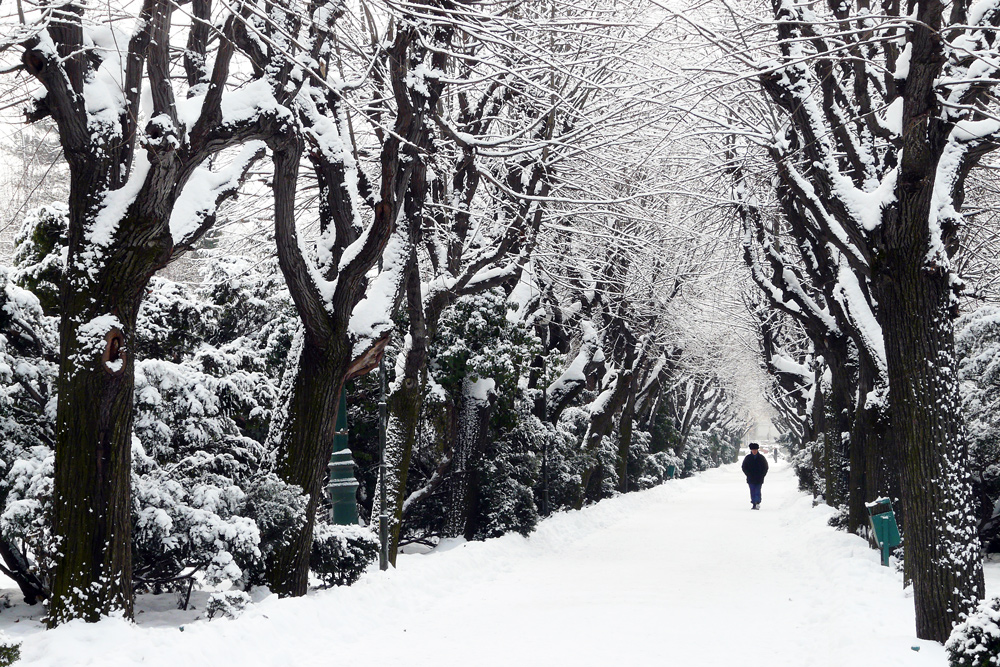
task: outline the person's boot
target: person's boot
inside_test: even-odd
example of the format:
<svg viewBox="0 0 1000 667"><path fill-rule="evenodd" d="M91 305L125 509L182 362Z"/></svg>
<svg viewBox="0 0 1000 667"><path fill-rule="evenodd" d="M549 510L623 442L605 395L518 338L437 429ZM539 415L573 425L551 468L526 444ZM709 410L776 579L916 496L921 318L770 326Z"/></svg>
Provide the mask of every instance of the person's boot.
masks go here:
<svg viewBox="0 0 1000 667"><path fill-rule="evenodd" d="M759 510L759 504L757 503L753 503L752 506L752 510Z"/></svg>

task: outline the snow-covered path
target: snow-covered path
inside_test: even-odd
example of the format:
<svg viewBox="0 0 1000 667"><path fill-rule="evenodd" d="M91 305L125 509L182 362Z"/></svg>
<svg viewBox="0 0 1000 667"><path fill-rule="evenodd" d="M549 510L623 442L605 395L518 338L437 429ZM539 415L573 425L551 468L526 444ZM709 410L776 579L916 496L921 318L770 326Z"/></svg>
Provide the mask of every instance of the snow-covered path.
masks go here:
<svg viewBox="0 0 1000 667"><path fill-rule="evenodd" d="M879 565L878 556L859 538L828 528L829 509L811 507L810 499L796 491L793 471L783 463L773 465L763 489L763 511L750 512L747 488L736 464L548 519L529 539L513 535L482 543L451 543L427 555L401 556L398 571L370 572L354 587L319 592L299 600L264 599L238 620L206 621L155 608L161 602L147 602L137 626L111 619L95 626L76 622L46 633L31 618L12 624L20 607L0 613L0 627L24 642L22 664L65 667L81 665L294 666L399 662L408 665L633 665L810 667L946 665L942 647L914 639L912 600L901 590L900 575Z"/></svg>

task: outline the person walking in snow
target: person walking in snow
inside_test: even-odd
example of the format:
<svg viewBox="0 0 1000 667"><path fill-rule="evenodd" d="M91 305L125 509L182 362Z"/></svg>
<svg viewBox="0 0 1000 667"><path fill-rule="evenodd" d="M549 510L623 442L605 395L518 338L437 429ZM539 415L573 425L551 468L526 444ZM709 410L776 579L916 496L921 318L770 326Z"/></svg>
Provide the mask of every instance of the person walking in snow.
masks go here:
<svg viewBox="0 0 1000 667"><path fill-rule="evenodd" d="M768 464L766 458L759 453L759 444L752 441L749 445L750 452L744 459L742 465L742 470L746 476L750 491L752 507L753 510L759 510L761 501L761 487L768 470Z"/></svg>

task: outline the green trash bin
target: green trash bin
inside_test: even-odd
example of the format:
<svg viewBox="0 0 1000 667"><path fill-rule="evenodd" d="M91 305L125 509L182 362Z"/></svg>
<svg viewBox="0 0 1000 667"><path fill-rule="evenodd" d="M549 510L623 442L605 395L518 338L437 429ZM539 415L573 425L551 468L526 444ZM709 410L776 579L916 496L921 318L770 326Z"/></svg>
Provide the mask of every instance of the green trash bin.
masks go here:
<svg viewBox="0 0 1000 667"><path fill-rule="evenodd" d="M866 503L867 510L871 526L876 543L881 550L882 566L889 566L889 551L901 543L901 538L892 508L891 501L887 498L880 498L871 503Z"/></svg>

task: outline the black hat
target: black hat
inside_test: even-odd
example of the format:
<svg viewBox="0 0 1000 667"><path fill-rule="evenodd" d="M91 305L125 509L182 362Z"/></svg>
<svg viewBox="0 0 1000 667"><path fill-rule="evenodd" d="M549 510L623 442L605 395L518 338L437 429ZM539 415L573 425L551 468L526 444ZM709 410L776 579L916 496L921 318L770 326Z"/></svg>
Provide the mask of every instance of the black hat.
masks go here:
<svg viewBox="0 0 1000 667"><path fill-rule="evenodd" d="M759 444L755 442L751 442L750 444L749 442L749 449L751 450L755 450L759 448Z"/></svg>

